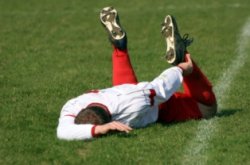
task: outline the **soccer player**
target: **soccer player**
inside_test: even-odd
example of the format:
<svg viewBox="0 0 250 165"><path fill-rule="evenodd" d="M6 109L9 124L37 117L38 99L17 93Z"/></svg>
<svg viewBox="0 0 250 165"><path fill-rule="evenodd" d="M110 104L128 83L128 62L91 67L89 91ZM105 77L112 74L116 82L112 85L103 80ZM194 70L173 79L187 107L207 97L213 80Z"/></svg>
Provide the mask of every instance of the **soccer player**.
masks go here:
<svg viewBox="0 0 250 165"><path fill-rule="evenodd" d="M166 52L166 58L169 63L173 65L171 68L165 70L151 82L138 82L132 66L130 60L127 48L127 38L126 33L120 24L117 11L112 7L104 7L100 13L100 19L102 24L109 34L109 38L113 46L113 53L112 57L113 67L113 87L105 89L92 91L81 95L68 101L62 108L57 129L57 136L59 139L72 140L79 140L90 139L107 133L111 131L120 131L129 133L134 128L139 128L158 121L163 122L183 121L193 119L209 118L215 115L217 110L216 98L212 90L212 86L208 80L191 58L189 54L185 48L191 44L192 40L186 35L182 38L179 33L176 22L173 16L166 16L162 25L162 33L166 40L167 47ZM176 92L183 83L184 92Z"/></svg>

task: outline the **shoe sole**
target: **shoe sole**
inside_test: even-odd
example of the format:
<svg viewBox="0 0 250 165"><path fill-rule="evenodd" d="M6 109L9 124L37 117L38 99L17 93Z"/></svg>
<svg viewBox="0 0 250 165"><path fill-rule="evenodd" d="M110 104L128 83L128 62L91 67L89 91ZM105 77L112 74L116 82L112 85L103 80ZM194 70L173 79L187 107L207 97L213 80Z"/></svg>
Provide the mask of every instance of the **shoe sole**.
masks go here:
<svg viewBox="0 0 250 165"><path fill-rule="evenodd" d="M125 35L125 33L120 26L117 21L117 17L118 17L116 9L115 9L112 7L104 7L100 13L100 19L102 23L106 29L110 34L110 35L114 40L118 40L122 39Z"/></svg>
<svg viewBox="0 0 250 165"><path fill-rule="evenodd" d="M175 29L173 21L171 16L169 15L167 16L166 16L162 25L162 31L161 29L162 34L165 38L167 46L166 52L166 56L165 57L168 63L173 64L176 60L176 52L175 43L175 39L174 34L175 36L175 31L174 31Z"/></svg>

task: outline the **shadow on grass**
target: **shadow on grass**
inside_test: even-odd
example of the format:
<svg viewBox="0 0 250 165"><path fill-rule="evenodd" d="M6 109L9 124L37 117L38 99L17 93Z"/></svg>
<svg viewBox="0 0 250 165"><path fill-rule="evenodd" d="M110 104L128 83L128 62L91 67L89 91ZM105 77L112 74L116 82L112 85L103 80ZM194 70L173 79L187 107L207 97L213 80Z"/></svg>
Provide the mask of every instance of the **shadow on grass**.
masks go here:
<svg viewBox="0 0 250 165"><path fill-rule="evenodd" d="M240 112L243 110L241 109L222 109L224 110L220 110L220 112L219 112L214 116L220 118L229 117L235 114L236 113ZM114 131L114 132L109 133L109 134L101 136L104 137L115 136L121 138L136 138L137 136L137 134L133 132L127 133ZM192 121L196 121L198 122L199 120L192 119L190 120L189 120L178 122L169 122L171 123L159 122L159 121L155 123L151 124L148 126L146 127L152 127L156 126L154 124L158 123L162 125L162 126L166 126L168 127L179 124L182 124L189 121L194 120ZM210 119L206 119L209 120L210 120ZM144 128L139 128L142 129ZM212 119L214 118L210 118Z"/></svg>
<svg viewBox="0 0 250 165"><path fill-rule="evenodd" d="M241 110L243 109L224 109L220 110L220 112L216 112L218 113L214 116L220 118L229 117L235 114L236 113L243 111ZM189 121L193 120L194 121L199 121L199 118L198 120L194 119L190 119L192 120L180 121L176 121L167 123L158 121L157 123L159 123L164 126L168 126L168 127L173 125L182 124ZM213 117L209 119L205 119L207 120L209 120L213 119Z"/></svg>
<svg viewBox="0 0 250 165"><path fill-rule="evenodd" d="M133 132L128 133L124 133L120 132L121 133L117 133L116 136L122 138L133 138L137 137L137 134Z"/></svg>
<svg viewBox="0 0 250 165"><path fill-rule="evenodd" d="M217 117L221 118L222 117L228 117L233 115L238 112L241 112L243 110L241 109L222 109L224 110L219 110L221 111L217 113L216 116Z"/></svg>
<svg viewBox="0 0 250 165"><path fill-rule="evenodd" d="M112 131L114 132L109 132L108 134L100 136L103 138L105 138L113 136L121 138L133 138L137 137L137 134L134 132L133 131L129 133L122 132L116 131Z"/></svg>

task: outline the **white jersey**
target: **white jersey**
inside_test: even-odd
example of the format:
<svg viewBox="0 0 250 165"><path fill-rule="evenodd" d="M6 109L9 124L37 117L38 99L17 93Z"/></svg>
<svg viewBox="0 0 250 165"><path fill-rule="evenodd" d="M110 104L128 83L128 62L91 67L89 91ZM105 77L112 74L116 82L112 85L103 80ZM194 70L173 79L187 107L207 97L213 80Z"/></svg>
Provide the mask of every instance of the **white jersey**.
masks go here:
<svg viewBox="0 0 250 165"><path fill-rule="evenodd" d="M133 84L125 84L97 91L84 94L70 100L64 105L61 111L57 133L58 138L69 140L78 139L88 139L93 137L93 124L75 124L74 121L76 115L83 109L91 105L96 105L105 107L109 112L112 118L112 121L118 121L128 125L134 128L144 127L147 125L156 121L158 117L158 107L160 103L164 102L170 98L174 92L178 89L181 84L182 80L182 70L178 67L173 67L166 70L158 77L151 82L142 82L135 85Z"/></svg>

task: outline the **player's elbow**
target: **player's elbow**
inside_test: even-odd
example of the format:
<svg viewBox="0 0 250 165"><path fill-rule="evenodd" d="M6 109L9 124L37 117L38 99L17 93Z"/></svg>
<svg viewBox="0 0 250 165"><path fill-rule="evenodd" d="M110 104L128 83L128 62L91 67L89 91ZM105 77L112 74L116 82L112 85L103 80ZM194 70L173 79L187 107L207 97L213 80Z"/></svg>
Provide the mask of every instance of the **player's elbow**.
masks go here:
<svg viewBox="0 0 250 165"><path fill-rule="evenodd" d="M59 126L57 128L57 138L63 140L69 140L67 135L64 130L63 127Z"/></svg>

